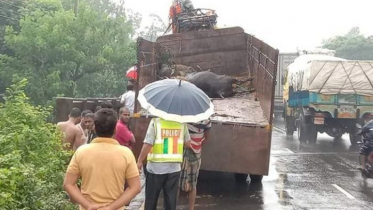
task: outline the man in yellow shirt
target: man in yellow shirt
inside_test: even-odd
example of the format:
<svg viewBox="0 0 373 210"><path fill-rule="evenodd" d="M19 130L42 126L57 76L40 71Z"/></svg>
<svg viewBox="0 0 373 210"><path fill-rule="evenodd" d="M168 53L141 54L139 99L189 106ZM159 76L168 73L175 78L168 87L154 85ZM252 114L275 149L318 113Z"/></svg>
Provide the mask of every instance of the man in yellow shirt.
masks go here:
<svg viewBox="0 0 373 210"><path fill-rule="evenodd" d="M93 140L90 144L84 145L78 148L73 157L68 167L64 182L64 188L68 193L71 199L80 205L80 210L123 210L126 205L140 192L140 184L139 173L135 159L133 154L129 148L120 146L117 140L111 138L114 134L118 117L116 112L112 109L104 108L99 110L94 117L95 130L98 137ZM80 191L76 184L80 176L83 179ZM124 189L125 183L129 188Z"/></svg>

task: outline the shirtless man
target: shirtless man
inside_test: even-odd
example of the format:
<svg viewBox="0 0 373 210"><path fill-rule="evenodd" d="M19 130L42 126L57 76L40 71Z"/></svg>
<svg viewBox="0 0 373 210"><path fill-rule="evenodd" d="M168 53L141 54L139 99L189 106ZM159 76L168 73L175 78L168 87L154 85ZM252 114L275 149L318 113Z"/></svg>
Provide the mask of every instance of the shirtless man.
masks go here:
<svg viewBox="0 0 373 210"><path fill-rule="evenodd" d="M67 150L76 150L80 143L81 135L79 128L75 125L80 122L81 116L81 112L79 108L73 108L70 112L68 121L62 122L57 123L57 128L63 133L63 137L62 142L64 144L64 148Z"/></svg>

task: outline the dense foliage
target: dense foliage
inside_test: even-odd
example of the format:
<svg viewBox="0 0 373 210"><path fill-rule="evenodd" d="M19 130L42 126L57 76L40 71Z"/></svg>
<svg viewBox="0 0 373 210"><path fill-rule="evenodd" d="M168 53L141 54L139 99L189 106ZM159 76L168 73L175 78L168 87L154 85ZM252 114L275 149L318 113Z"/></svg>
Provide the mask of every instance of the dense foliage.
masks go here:
<svg viewBox="0 0 373 210"><path fill-rule="evenodd" d="M72 154L62 150L60 133L56 131L55 126L47 122L52 110L53 99L57 96L80 97L107 97L118 96L125 91L125 83L124 72L136 62L136 44L135 40L141 21L141 15L125 8L124 1L99 0L0 0L0 7L0 190L0 210L76 210L76 206L71 204L62 188L63 177L68 161ZM155 37L162 29L153 22L152 27L146 29L146 34Z"/></svg>
<svg viewBox="0 0 373 210"><path fill-rule="evenodd" d="M55 126L46 122L46 118L49 114L49 110L44 109L40 107L30 105L28 99L25 95L23 89L27 84L25 79L14 85L6 91L5 102L0 104L0 201L0 209L9 210L19 209L26 210L72 210L77 208L68 201L62 188L63 178L67 163L71 154L63 151L60 139L61 135L56 130Z"/></svg>
<svg viewBox="0 0 373 210"><path fill-rule="evenodd" d="M82 97L97 96L101 97L118 96L124 92L125 88L124 72L136 62L136 47L135 42L132 38L133 34L132 22L127 20L123 4L114 4L109 1L80 0L78 6L71 0L30 0L24 2L23 6L11 7L20 9L16 11L20 16L19 27L16 27L18 23L6 24L5 47L15 53L1 53L0 58L0 76L3 82L2 88L6 87L23 78L27 78L29 82L26 88L26 92L35 104L49 104L57 96ZM6 20L11 20L17 22L17 18L7 16Z"/></svg>
<svg viewBox="0 0 373 210"><path fill-rule="evenodd" d="M323 47L329 49L336 50L336 56L341 57L346 59L357 60L373 60L373 36L369 36L367 37L360 33L359 28L352 28L346 35L342 36L337 36L333 38L327 40L323 42Z"/></svg>

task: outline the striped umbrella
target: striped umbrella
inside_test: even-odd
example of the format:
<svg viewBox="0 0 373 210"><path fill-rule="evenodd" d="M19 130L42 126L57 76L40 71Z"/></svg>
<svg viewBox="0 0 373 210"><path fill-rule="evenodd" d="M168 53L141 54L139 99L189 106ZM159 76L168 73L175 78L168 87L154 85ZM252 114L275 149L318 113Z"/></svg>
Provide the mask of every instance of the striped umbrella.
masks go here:
<svg viewBox="0 0 373 210"><path fill-rule="evenodd" d="M139 91L138 100L143 108L147 110L150 114L166 120L184 123L196 123L209 118L214 112L214 107L209 97L200 89L190 82L173 79L166 79L158 81L149 84Z"/></svg>

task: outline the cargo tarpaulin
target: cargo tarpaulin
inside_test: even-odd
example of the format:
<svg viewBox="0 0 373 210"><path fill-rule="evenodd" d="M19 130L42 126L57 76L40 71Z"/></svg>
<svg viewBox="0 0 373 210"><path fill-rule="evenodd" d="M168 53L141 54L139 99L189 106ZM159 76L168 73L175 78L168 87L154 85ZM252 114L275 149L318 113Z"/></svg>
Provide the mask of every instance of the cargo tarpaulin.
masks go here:
<svg viewBox="0 0 373 210"><path fill-rule="evenodd" d="M368 96L373 96L373 61L350 61L338 58L327 56L321 56L308 59L304 59L296 61L289 67L289 78L290 86L293 86L294 91L303 91L307 90L311 92L315 92L328 95L333 94L356 94Z"/></svg>

